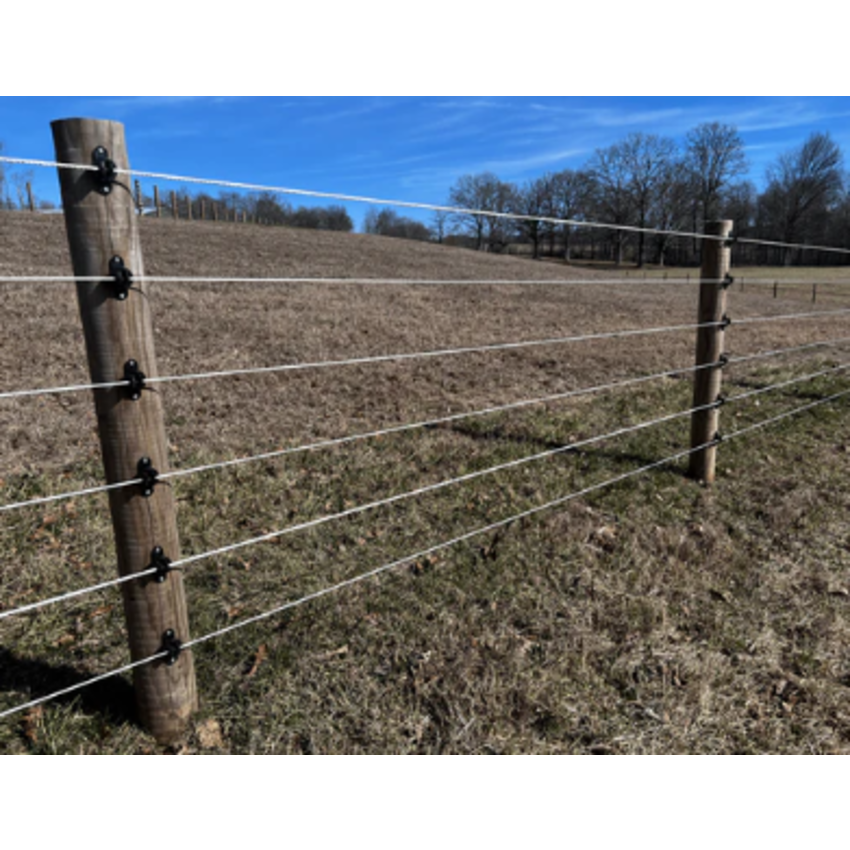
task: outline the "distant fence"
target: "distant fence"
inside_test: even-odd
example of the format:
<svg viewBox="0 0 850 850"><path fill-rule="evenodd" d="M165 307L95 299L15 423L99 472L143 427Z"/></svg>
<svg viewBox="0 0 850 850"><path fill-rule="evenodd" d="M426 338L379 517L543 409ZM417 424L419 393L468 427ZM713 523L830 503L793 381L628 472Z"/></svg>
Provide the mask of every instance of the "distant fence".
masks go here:
<svg viewBox="0 0 850 850"><path fill-rule="evenodd" d="M617 279L617 284L698 284L699 300L694 323L566 335L560 337L312 362L167 376L156 374L152 319L144 290L151 284L197 279L145 276L136 216L143 199L137 180L132 193L123 181L130 174L122 126L109 122L74 120L54 123L57 162L38 164L58 166L74 273L65 279L76 283L91 375L90 385L0 391L0 400L68 392L93 391L107 480L102 486L1 505L0 513L107 491L115 530L119 576L112 580L0 612L1 621L108 588L122 588L132 660L129 664L59 692L44 695L0 713L0 719L120 673L133 671L141 719L162 743L178 739L197 705L192 647L369 578L676 461L687 459L692 478L708 483L714 481L717 450L722 443L850 394L850 388L724 435L719 431L722 406L849 368L850 363L723 398L722 381L726 366L850 343L850 337L823 340L732 358L725 351L725 333L729 325L795 321L850 314L850 308L735 319L726 303L734 281L731 274L732 222L711 222L703 234L671 233L704 242L700 279ZM163 383L434 358L679 332L693 332L697 356L693 368L675 369L485 409L390 427L190 469L170 470L161 396L147 391ZM176 478L389 434L421 430L433 425L626 387L685 373L693 375L693 400L690 408L286 527L210 551L181 558L173 494L166 484ZM691 422L690 448L468 532L199 638L190 638L183 572L192 564L404 501L680 418ZM376 285L601 285L605 280L484 281L301 279L297 282L363 282ZM217 219L217 208L188 204L185 216ZM295 278L228 278L218 281L292 283ZM0 282L39 282L46 278L5 275ZM182 214L174 191L169 198L172 217ZM154 189L155 214L163 214L162 196ZM581 226L604 229L612 225L583 222ZM809 250L840 251L816 246L790 246ZM758 279L749 285L770 286L772 282ZM502 214L465 210L482 216Z"/></svg>

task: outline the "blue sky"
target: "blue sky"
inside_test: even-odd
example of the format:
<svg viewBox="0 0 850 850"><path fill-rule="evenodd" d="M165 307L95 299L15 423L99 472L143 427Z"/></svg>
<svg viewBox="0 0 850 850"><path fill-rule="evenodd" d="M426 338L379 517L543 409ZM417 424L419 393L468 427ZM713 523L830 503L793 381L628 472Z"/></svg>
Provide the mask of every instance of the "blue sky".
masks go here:
<svg viewBox="0 0 850 850"><path fill-rule="evenodd" d="M132 164L139 169L431 203L444 203L449 189L460 175L488 170L505 180L522 181L550 170L581 167L597 148L609 146L633 131L663 135L682 141L687 131L701 122L716 121L736 125L744 138L751 167L750 178L761 186L766 166L784 151L801 144L812 131L827 131L844 150L850 152L850 97L641 97L471 96L467 97L317 96L250 97L176 96L102 97L0 96L0 137L7 155L51 159L53 154L49 124L52 119L79 116L115 119L125 123ZM54 172L39 168L34 175L37 196L54 201L59 197ZM359 223L364 210L351 209Z"/></svg>

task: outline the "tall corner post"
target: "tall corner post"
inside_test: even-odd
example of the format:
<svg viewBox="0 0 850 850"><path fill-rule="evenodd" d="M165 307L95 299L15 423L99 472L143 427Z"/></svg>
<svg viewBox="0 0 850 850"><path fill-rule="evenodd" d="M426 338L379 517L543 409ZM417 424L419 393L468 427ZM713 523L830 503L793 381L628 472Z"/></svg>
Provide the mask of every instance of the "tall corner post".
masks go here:
<svg viewBox="0 0 850 850"><path fill-rule="evenodd" d="M52 123L57 162L89 166L100 162L99 171L59 168L59 178L74 274L79 277L101 277L103 282L77 282L77 294L92 383L109 383L124 380L126 364L133 360L146 378L157 376L150 302L147 296L137 218L129 178L121 172L129 168L123 125L107 121L72 119ZM175 650L175 641L189 641L188 620L182 572L168 571L121 585L132 660L138 661L161 654L165 646L171 655L134 669L134 684L140 722L162 743L172 744L181 738L198 703L192 652ZM139 479L145 461L161 474L169 469L161 395L151 391L131 392L128 386L93 391L107 484ZM150 487L132 486L109 491L120 576L128 576L149 569L159 559L179 560L180 552L174 497L170 487L162 485ZM131 277L115 275L116 257Z"/></svg>

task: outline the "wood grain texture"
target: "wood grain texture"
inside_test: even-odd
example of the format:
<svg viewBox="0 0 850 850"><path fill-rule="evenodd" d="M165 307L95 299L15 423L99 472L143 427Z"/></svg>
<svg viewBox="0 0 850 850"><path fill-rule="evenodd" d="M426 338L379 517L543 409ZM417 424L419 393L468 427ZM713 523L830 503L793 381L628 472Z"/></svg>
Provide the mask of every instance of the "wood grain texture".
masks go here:
<svg viewBox="0 0 850 850"><path fill-rule="evenodd" d="M110 194L102 195L91 172L60 169L60 180L68 240L75 275L108 277L109 259L119 255L135 277L142 277L144 269L131 188L128 179L120 175ZM152 318L144 283L136 283L124 302L113 298L109 284L80 283L76 288L92 383L121 380L126 361L133 359L148 378L157 375ZM107 484L136 478L139 459L149 457L160 474L168 470L167 444L160 395L146 390L138 401L131 401L125 387L94 392ZM125 576L147 569L154 547L160 546L172 561L181 557L172 489L160 484L150 498L144 498L137 486L111 491L110 499L120 575ZM184 652L173 667L161 660L136 669L134 681L140 720L161 743L173 743L181 737L197 702L192 652ZM169 628L184 642L189 639L188 621L181 572L172 572L161 585L151 578L122 585L132 660L140 660L157 654ZM129 167L122 125L113 122L73 119L52 123L57 161L91 165L93 149L104 146L119 169Z"/></svg>
<svg viewBox="0 0 850 850"><path fill-rule="evenodd" d="M698 317L698 324L720 322L726 313L727 293L723 283L731 269L731 250L724 241L706 240L703 245L703 252ZM724 351L725 331L721 326L699 328L697 332L696 365L700 366L718 362ZM722 382L722 367L699 370L695 373L693 407L713 404L720 397ZM691 448L704 445L715 439L719 426L719 408L695 412L692 417ZM715 479L717 446L712 446L691 454L690 473L693 478L711 484ZM705 235L727 237L731 234L733 222L729 221L706 222Z"/></svg>

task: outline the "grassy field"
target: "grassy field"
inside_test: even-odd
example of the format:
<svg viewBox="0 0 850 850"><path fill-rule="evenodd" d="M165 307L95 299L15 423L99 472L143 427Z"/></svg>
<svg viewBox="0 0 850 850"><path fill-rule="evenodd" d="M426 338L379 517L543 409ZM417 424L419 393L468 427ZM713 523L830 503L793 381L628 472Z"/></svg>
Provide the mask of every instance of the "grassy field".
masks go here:
<svg viewBox="0 0 850 850"><path fill-rule="evenodd" d="M850 748L848 625L850 546L847 399L721 445L718 485L708 490L687 479L683 459L457 545L196 648L202 708L182 751L253 753L454 753L847 752ZM663 284L563 286L158 285L150 290L162 375L536 339L696 321L696 286ZM182 468L692 365L693 331L504 352L164 386L173 467ZM691 380L684 374L632 387L176 480L183 553L196 553L689 408ZM203 635L468 532L687 449L689 420L679 419L205 562L186 571L193 636ZM613 274L372 237L193 223L141 222L147 273L396 277L511 280L609 277ZM110 591L0 622L0 710L127 662L120 595ZM5 609L114 577L114 555L105 497L93 497L1 516L0 606ZM2 503L97 484L102 476L90 397L87 393L0 402L3 430ZM3 287L2 390L86 382L85 357L71 288L55 285ZM130 682L120 678L0 723L0 752L157 752L133 720ZM61 220L0 213L0 274L69 272ZM731 327L728 348L736 355L848 336L848 319L839 316ZM722 430L730 432L847 388L846 373L838 372L725 407ZM730 367L725 389L731 396L845 363L847 345ZM731 317L782 315L812 310L810 285L747 285L776 272L746 269L729 295ZM817 310L850 305L836 285L820 292Z"/></svg>

